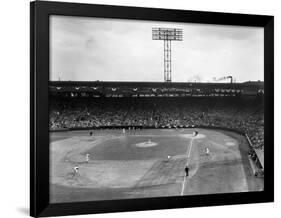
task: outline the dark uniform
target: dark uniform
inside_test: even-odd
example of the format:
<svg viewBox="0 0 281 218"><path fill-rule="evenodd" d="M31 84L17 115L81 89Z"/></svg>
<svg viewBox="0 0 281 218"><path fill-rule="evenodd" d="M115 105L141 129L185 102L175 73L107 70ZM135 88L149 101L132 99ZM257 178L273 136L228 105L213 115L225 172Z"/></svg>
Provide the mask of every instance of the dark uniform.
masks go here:
<svg viewBox="0 0 281 218"><path fill-rule="evenodd" d="M186 176L189 176L189 167L187 165L185 168L185 172Z"/></svg>

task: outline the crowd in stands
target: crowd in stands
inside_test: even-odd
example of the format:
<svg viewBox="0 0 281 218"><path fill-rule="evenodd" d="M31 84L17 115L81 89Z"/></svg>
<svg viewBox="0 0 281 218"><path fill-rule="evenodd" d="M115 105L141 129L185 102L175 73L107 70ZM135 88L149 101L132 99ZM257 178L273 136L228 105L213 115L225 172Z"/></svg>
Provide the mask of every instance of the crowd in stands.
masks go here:
<svg viewBox="0 0 281 218"><path fill-rule="evenodd" d="M254 147L263 149L264 141L264 131L263 102L261 98L252 97L247 99L237 98L203 98L199 97L187 98L85 98L81 97L67 98L52 97L50 107L50 119L49 126L50 130L54 130L68 128L88 128L111 127L125 126L152 127L158 128L189 127L220 127L234 129L247 134Z"/></svg>

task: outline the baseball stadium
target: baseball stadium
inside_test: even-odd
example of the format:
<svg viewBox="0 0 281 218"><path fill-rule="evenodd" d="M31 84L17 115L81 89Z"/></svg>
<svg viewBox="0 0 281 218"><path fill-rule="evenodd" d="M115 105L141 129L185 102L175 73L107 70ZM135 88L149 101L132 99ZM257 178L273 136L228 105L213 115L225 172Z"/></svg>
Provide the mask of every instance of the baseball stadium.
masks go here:
<svg viewBox="0 0 281 218"><path fill-rule="evenodd" d="M264 119L263 82L225 83L132 82L72 81L49 81L49 90L50 172L50 199L51 203L106 200L173 196L262 191L264 187L264 163L263 159L264 141Z"/></svg>

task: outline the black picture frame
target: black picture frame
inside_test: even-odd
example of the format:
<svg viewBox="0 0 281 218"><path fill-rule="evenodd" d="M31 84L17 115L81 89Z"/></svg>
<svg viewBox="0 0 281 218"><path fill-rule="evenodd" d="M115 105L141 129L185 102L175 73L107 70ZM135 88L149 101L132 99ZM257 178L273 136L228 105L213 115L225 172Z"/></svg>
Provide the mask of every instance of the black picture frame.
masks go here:
<svg viewBox="0 0 281 218"><path fill-rule="evenodd" d="M35 1L30 3L30 106L30 215L35 217L42 216L51 216L98 213L163 209L208 206L253 203L270 202L274 202L274 106L274 34L274 16L238 14L210 12L145 8L135 7L113 6L73 3ZM190 196L167 197L123 200L118 200L49 204L49 197L49 119L48 112L49 54L49 15L63 15L87 17L93 17L127 19L161 21L186 22L193 23L214 24L264 27L264 65L265 131L265 143L264 158L265 166L264 191L258 192L233 193Z"/></svg>

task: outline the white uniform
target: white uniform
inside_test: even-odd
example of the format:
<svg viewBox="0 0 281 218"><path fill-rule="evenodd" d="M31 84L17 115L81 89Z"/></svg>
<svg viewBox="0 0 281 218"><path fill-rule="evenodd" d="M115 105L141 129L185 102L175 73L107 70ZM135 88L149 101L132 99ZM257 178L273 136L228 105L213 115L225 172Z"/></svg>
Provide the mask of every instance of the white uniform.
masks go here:
<svg viewBox="0 0 281 218"><path fill-rule="evenodd" d="M76 166L76 167L73 168L76 175L77 173L78 175L79 167Z"/></svg>
<svg viewBox="0 0 281 218"><path fill-rule="evenodd" d="M206 155L209 155L210 151L209 152L209 148L206 148Z"/></svg>
<svg viewBox="0 0 281 218"><path fill-rule="evenodd" d="M90 158L90 154L86 154L86 162L88 163Z"/></svg>

